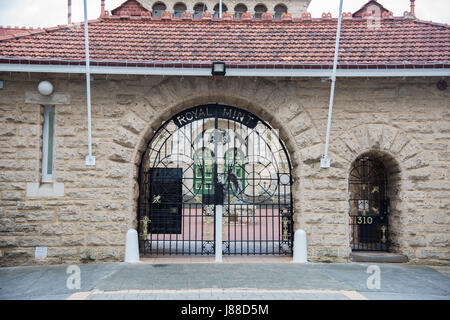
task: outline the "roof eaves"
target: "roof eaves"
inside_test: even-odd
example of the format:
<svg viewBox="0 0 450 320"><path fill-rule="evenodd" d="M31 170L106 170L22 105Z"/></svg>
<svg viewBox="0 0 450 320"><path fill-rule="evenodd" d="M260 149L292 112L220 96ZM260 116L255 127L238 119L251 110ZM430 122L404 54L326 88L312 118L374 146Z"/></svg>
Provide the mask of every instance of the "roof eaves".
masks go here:
<svg viewBox="0 0 450 320"><path fill-rule="evenodd" d="M450 25L445 23L439 23L431 21L428 21L415 18L417 19L412 20L417 23L430 25L440 27L450 28Z"/></svg>
<svg viewBox="0 0 450 320"><path fill-rule="evenodd" d="M173 68L211 68L211 62L202 62L190 61L186 62L178 61L124 61L102 60L91 60L91 66L103 66L112 67L116 66L127 67L150 67ZM442 62L430 62L420 63L416 62L404 63L376 63L372 64L362 63L338 63L338 69L406 69L404 68L415 69L428 68L445 69L450 68L450 61ZM332 68L332 62L328 63L248 63L240 62L238 63L227 63L227 68L251 69L328 69ZM0 64L21 64L58 65L85 65L85 60L81 59L77 60L47 59L48 60L16 57L0 57Z"/></svg>

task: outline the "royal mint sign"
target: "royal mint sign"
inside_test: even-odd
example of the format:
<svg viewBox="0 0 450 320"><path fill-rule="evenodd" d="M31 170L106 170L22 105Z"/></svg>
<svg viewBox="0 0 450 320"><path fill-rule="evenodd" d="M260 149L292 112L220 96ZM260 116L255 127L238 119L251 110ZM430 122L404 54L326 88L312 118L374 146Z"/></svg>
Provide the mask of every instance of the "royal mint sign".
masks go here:
<svg viewBox="0 0 450 320"><path fill-rule="evenodd" d="M232 120L240 123L250 128L255 128L259 120L259 118L245 110L230 106L217 104L208 104L194 107L183 111L175 115L172 119L178 127L182 127L192 122L208 118L219 118Z"/></svg>

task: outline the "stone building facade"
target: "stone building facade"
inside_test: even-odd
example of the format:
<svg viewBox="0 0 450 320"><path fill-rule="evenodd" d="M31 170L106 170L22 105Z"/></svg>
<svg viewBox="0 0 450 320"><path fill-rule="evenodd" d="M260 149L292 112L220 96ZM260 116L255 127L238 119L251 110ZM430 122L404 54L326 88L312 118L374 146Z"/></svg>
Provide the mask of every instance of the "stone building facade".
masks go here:
<svg viewBox="0 0 450 320"><path fill-rule="evenodd" d="M288 0L283 2L265 1L245 1L232 0L228 1L223 1L223 5L227 13L235 14L237 6L242 5L248 9L245 11L253 16L258 10L258 5L266 8L268 13L275 14L275 6L282 6L286 8L287 13L291 13L293 17L300 17L302 13L306 12L308 6L311 0ZM196 1L179 1L175 0L161 1L155 1L145 0L140 2L145 8L151 11L153 10L155 4L163 4L166 8L167 11L175 11L175 5L185 5L187 12L194 13L196 6L204 6L206 10L203 11L214 13L214 8L220 3L216 0Z"/></svg>
<svg viewBox="0 0 450 320"><path fill-rule="evenodd" d="M307 235L309 261L348 261L351 253L351 226L349 215L351 208L349 180L355 161L365 155L379 159L385 167L390 201L389 224L389 251L406 255L411 262L448 264L450 260L450 168L450 106L449 91L443 87L449 76L347 76L338 78L330 137L331 168L324 169L319 166L325 146L330 89L330 82L325 78L306 76L237 76L229 77L117 74L95 72L92 76L92 143L95 166L86 166L85 159L88 150L86 98L86 84L83 72L23 72L7 70L4 63L0 69L0 154L0 262L1 266L18 265L68 263L95 261L124 261L126 231L138 228L139 170L143 155L157 130L174 115L183 110L202 104L219 103L247 110L278 130L292 163L293 229L304 229ZM52 182L42 182L44 106L54 106L54 169ZM55 91L50 97L38 94L38 84L43 80L51 81ZM47 257L40 259L35 257L36 247L47 247ZM0 43L0 48L7 48L9 39Z"/></svg>
<svg viewBox="0 0 450 320"><path fill-rule="evenodd" d="M345 260L349 257L348 176L352 162L361 154L372 151L388 156L393 162L387 165L399 175L393 194L391 225L394 252L401 252L416 261L448 261L449 223L448 219L450 184L448 179L450 155L448 145L450 118L448 91L436 90L436 79L348 79L339 81L331 137L332 168L323 171L318 164L324 148L329 85L319 80L259 79L246 78L215 80L202 78L150 77L115 77L95 76L92 86L93 142L96 166L91 168L84 165L87 146L84 78L45 74L55 85L56 91L68 95L68 100L56 105L55 182L63 184L64 192L62 196L29 195L32 184L40 182L41 108L39 103L26 101L27 92L34 92L41 75L26 77L2 73L4 84L1 97L2 122L1 183L2 206L1 231L2 264L25 263L67 263L90 257L100 261L123 260L126 231L137 225L138 169L142 154L155 130L174 113L197 104L220 102L248 109L278 128L293 160L295 224L307 231L310 260ZM34 261L35 246L48 246L48 259Z"/></svg>
<svg viewBox="0 0 450 320"><path fill-rule="evenodd" d="M224 8L226 8L226 11L234 15L236 11L235 8L239 5L243 5L247 8L247 12L253 15L258 11L257 5L261 5L265 7L269 13L275 13L275 6L283 6L287 9L287 13L292 13L292 17L300 17L302 13L306 12L308 6L311 0L289 0L282 2L265 1L266 3L259 1L245 1L231 0L229 1L223 1ZM167 11L175 11L175 5L182 4L180 5L185 5L187 13L188 12L194 13L196 6L205 6L206 10L204 11L213 13L215 7L220 3L217 1L208 0L204 1L178 1L174 0L162 1L156 1L144 0L139 2L148 10L152 11L155 4L160 3L165 5Z"/></svg>

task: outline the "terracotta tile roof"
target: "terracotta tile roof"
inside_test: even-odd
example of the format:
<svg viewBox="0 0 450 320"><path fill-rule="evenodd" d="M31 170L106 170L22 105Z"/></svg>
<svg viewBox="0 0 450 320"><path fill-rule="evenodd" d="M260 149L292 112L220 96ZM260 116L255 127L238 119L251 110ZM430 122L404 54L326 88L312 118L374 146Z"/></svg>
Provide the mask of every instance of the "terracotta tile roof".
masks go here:
<svg viewBox="0 0 450 320"><path fill-rule="evenodd" d="M26 27L4 27L0 26L0 40L15 37L32 34L35 29L31 28L27 29Z"/></svg>
<svg viewBox="0 0 450 320"><path fill-rule="evenodd" d="M153 63L207 63L218 60L224 61L230 65L259 65L278 64L302 66L306 68L332 65L337 24L337 20L326 14L320 19L314 19L306 13L301 19L293 19L287 14L280 20L275 20L268 16L258 19L246 17L237 20L224 13L222 20L211 18L210 14L205 14L202 18L194 19L188 13L179 18L172 18L171 13L167 12L161 17L151 17L147 12L141 16L119 15L105 16L89 23L90 47L91 60L93 64L136 63L146 64ZM450 26L385 14L379 29L375 30L368 29L366 19L352 17L352 13L346 13L343 20L339 60L340 66L374 65L403 65L450 64ZM0 63L7 63L13 59L17 61L33 61L59 63L83 64L85 58L83 24L38 30L29 35L0 40Z"/></svg>

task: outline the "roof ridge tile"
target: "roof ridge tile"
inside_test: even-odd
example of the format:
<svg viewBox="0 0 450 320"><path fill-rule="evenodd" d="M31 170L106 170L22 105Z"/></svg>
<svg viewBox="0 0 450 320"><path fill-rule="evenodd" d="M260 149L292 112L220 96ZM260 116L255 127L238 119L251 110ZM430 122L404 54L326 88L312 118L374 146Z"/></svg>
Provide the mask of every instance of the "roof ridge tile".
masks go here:
<svg viewBox="0 0 450 320"><path fill-rule="evenodd" d="M292 13L282 13L281 17L281 21L286 22L292 22Z"/></svg>
<svg viewBox="0 0 450 320"><path fill-rule="evenodd" d="M201 16L201 20L212 20L212 14L209 12L202 12Z"/></svg>
<svg viewBox="0 0 450 320"><path fill-rule="evenodd" d="M302 12L301 19L303 21L312 21L312 14L307 12L303 13Z"/></svg>
<svg viewBox="0 0 450 320"><path fill-rule="evenodd" d="M168 11L164 11L162 12L161 13L161 20L172 20L173 16L172 12Z"/></svg>
<svg viewBox="0 0 450 320"><path fill-rule="evenodd" d="M193 20L193 14L190 13L185 11L186 12L182 12L181 16L181 20Z"/></svg>
<svg viewBox="0 0 450 320"><path fill-rule="evenodd" d="M326 13L325 12L321 14L323 15L321 16L322 20L326 21L327 20L331 20L332 18L332 14L330 12Z"/></svg>

